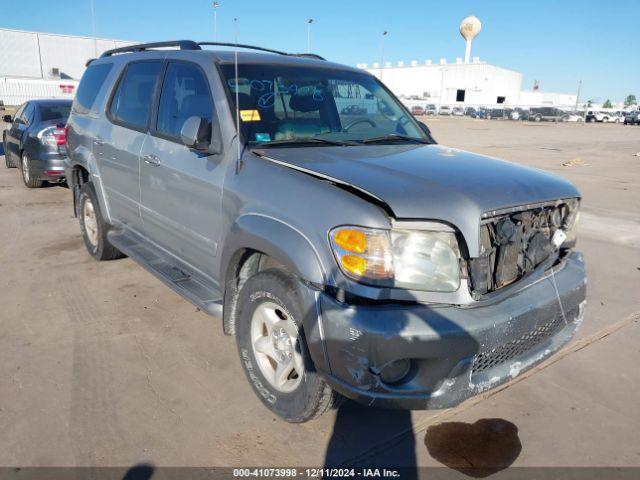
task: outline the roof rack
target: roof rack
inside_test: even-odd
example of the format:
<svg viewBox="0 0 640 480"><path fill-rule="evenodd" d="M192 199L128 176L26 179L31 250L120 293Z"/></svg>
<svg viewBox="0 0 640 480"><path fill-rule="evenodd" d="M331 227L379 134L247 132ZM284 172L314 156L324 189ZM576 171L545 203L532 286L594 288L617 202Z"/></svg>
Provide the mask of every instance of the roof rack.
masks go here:
<svg viewBox="0 0 640 480"><path fill-rule="evenodd" d="M244 44L229 43L225 42L198 42L197 45L200 46L213 46L234 47L254 50L266 52L280 55L298 57L304 57L317 59L322 60L326 60L324 58L318 55L309 53L301 53L299 54L286 52L262 47Z"/></svg>
<svg viewBox="0 0 640 480"><path fill-rule="evenodd" d="M129 53L138 52L160 48L173 47L177 47L181 50L201 50L201 46L218 46L239 48L255 50L286 56L312 58L322 60L326 60L317 54L307 53L289 53L282 51L256 46L243 44L220 42L196 42L189 40L180 40L178 41L173 41L149 43L130 45L106 51L101 55L101 58L123 53Z"/></svg>
<svg viewBox="0 0 640 480"><path fill-rule="evenodd" d="M109 50L104 52L100 57L108 57L116 54L138 52L159 48L172 47L177 47L181 50L201 50L201 47L196 42L189 40L182 40L178 41L173 41L138 44L131 45Z"/></svg>

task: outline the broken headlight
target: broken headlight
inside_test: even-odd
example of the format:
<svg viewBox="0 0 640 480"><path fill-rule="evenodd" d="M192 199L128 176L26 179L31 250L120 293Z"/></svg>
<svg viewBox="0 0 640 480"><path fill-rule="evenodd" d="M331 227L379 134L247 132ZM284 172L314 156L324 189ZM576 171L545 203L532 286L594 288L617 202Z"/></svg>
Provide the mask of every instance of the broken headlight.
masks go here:
<svg viewBox="0 0 640 480"><path fill-rule="evenodd" d="M565 245L570 245L575 243L576 239L579 220L580 216L579 209L579 201L574 201L569 203L570 204L566 207L570 210L564 215L564 221L562 225L562 229L567 237L563 240Z"/></svg>
<svg viewBox="0 0 640 480"><path fill-rule="evenodd" d="M455 292L460 286L460 255L456 238L454 232L399 229L386 230L347 226L336 228L330 232L331 245L338 264L345 275L363 283L379 286L395 287L416 290L446 292Z"/></svg>

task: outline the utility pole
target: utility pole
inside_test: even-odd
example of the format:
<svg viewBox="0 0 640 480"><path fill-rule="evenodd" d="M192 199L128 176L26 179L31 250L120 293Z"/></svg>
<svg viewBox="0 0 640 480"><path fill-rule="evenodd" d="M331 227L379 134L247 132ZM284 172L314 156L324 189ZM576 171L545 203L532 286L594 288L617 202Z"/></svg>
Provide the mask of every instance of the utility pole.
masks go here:
<svg viewBox="0 0 640 480"><path fill-rule="evenodd" d="M214 41L217 41L217 36L218 38L217 31L217 10L220 5L219 2L213 2L212 5L213 10L214 14Z"/></svg>
<svg viewBox="0 0 640 480"><path fill-rule="evenodd" d="M311 53L311 26L313 22L313 18L309 18L307 21L307 53Z"/></svg>
<svg viewBox="0 0 640 480"><path fill-rule="evenodd" d="M581 90L581 85L582 81L580 79L579 82L577 92L575 107L576 113L578 110L578 106Z"/></svg>
<svg viewBox="0 0 640 480"><path fill-rule="evenodd" d="M380 80L382 80L384 64L384 40L387 35L388 35L388 31L385 31L382 33L380 50L381 54L380 73Z"/></svg>

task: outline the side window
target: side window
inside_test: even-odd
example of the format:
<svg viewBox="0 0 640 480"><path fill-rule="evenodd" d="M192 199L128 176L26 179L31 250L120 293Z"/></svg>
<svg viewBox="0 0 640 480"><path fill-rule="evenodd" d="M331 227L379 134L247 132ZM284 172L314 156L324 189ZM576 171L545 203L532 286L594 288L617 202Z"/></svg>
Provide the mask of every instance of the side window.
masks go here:
<svg viewBox="0 0 640 480"><path fill-rule="evenodd" d="M35 108L34 104L30 103L31 104L28 104L24 111L22 115L22 120L23 118L25 125L29 125L33 122L35 114Z"/></svg>
<svg viewBox="0 0 640 480"><path fill-rule="evenodd" d="M22 119L22 114L23 116L24 111L28 104L26 103L25 103L18 109L14 117L14 120Z"/></svg>
<svg viewBox="0 0 640 480"><path fill-rule="evenodd" d="M109 63L104 63L89 66L82 77L73 104L72 108L74 112L82 114L88 113L92 108L98 94L108 75L111 70L113 65Z"/></svg>
<svg viewBox="0 0 640 480"><path fill-rule="evenodd" d="M111 117L116 121L132 127L145 128L147 125L153 99L154 89L162 67L162 61L151 61L147 62L135 62L128 65L125 72L120 81L111 102L109 109Z"/></svg>
<svg viewBox="0 0 640 480"><path fill-rule="evenodd" d="M213 106L206 77L199 68L191 64L179 62L168 63L159 103L156 129L158 133L175 138L179 138L182 127L188 118L195 116L207 119L211 126L213 118Z"/></svg>

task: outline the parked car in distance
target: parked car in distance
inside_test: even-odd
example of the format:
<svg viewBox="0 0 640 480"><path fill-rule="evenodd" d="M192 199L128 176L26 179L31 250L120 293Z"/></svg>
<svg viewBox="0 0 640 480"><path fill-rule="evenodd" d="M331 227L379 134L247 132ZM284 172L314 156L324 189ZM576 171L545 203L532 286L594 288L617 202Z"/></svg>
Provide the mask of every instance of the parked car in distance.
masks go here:
<svg viewBox="0 0 640 480"><path fill-rule="evenodd" d="M562 117L562 121L571 122L576 122L580 123L585 121L584 116L584 112L567 112L565 113L567 114Z"/></svg>
<svg viewBox="0 0 640 480"><path fill-rule="evenodd" d="M470 113L471 118L478 119L486 119L488 114L488 110L484 108L479 108L477 109L472 109Z"/></svg>
<svg viewBox="0 0 640 480"><path fill-rule="evenodd" d="M451 115L451 107L444 105L446 106L440 106L439 111L439 115L442 115L447 116Z"/></svg>
<svg viewBox="0 0 640 480"><path fill-rule="evenodd" d="M561 121L566 117L566 112L558 108L552 107L535 107L530 109L529 120L538 122L543 121L552 121L556 122Z"/></svg>
<svg viewBox="0 0 640 480"><path fill-rule="evenodd" d="M492 108L494 109L489 109L487 112L487 118L490 119L502 119L507 118L506 115L505 109L497 108Z"/></svg>
<svg viewBox="0 0 640 480"><path fill-rule="evenodd" d="M3 117L3 121L12 125L3 132L3 140L6 168L20 167L24 183L28 188L37 188L42 186L45 181L58 183L64 181L64 160L66 153L66 131L65 127L71 107L71 100L54 100L48 99L28 101L17 109L15 116L7 115Z"/></svg>
<svg viewBox="0 0 640 480"><path fill-rule="evenodd" d="M588 110L585 118L586 122L599 122L604 123L615 122L617 118L613 113L609 112L598 111L592 110Z"/></svg>
<svg viewBox="0 0 640 480"><path fill-rule="evenodd" d="M636 110L637 111L633 111L627 112L627 115L625 116L624 123L626 125L634 125L632 124L640 125L640 111Z"/></svg>
<svg viewBox="0 0 640 480"><path fill-rule="evenodd" d="M415 105L411 107L411 114L415 116L421 116L425 114L425 110L422 106L416 105Z"/></svg>
<svg viewBox="0 0 640 480"><path fill-rule="evenodd" d="M358 105L350 105L348 106L343 108L341 112L342 114L347 115L363 115L367 113L367 109L362 107Z"/></svg>
<svg viewBox="0 0 640 480"><path fill-rule="evenodd" d="M510 113L510 118L513 120L528 120L529 118L530 112L528 109L524 109L520 107L515 107Z"/></svg>
<svg viewBox="0 0 640 480"><path fill-rule="evenodd" d="M462 107L456 106L458 107L453 107L452 111L452 115L455 116L464 116L464 108Z"/></svg>
<svg viewBox="0 0 640 480"><path fill-rule="evenodd" d="M254 392L269 410L290 422L305 422L328 410L340 394L368 405L409 409L446 408L510 380L544 360L570 340L584 315L586 280L582 256L575 249L580 194L571 183L551 173L437 145L427 126L417 121L377 78L362 70L307 56L214 50L190 41L130 46L107 52L89 64L79 85L68 124L67 176L86 249L97 260L113 259L126 254L203 311L221 319L224 333L235 337L241 366ZM353 91L366 91L372 97L369 111L360 118L340 113L335 101ZM278 78L279 101L274 101L274 78Z"/></svg>
<svg viewBox="0 0 640 480"><path fill-rule="evenodd" d="M436 105L432 104L427 104L425 110L425 115L436 115L438 111Z"/></svg>

